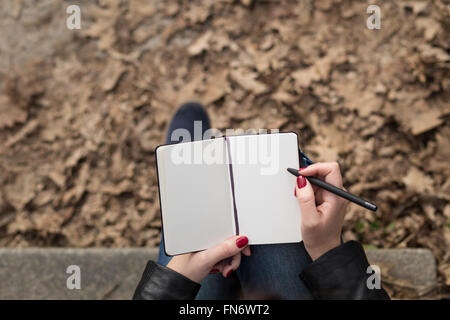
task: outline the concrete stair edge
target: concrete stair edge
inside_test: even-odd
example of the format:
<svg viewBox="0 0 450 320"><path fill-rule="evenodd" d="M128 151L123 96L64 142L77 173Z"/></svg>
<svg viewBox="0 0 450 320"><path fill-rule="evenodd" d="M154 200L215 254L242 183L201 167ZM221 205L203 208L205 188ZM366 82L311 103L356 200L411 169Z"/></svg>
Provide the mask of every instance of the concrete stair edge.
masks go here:
<svg viewBox="0 0 450 320"><path fill-rule="evenodd" d="M0 299L131 299L133 293L148 260L156 260L158 255L158 248L55 248L0 248ZM366 249L368 259L371 264L379 266L381 270L381 278L384 283L408 289L419 297L432 291L437 285L436 264L434 256L429 249L417 248L404 248L400 249ZM68 266L79 266L81 289L69 289L74 283L74 270L68 270Z"/></svg>

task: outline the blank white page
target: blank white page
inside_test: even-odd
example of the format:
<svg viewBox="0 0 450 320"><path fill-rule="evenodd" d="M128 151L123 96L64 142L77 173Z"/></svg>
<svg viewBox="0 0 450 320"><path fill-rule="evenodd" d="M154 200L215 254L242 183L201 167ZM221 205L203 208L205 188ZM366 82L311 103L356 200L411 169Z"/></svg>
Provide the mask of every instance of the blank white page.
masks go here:
<svg viewBox="0 0 450 320"><path fill-rule="evenodd" d="M161 204L162 222L166 252L169 256L206 249L223 241L234 234L234 223L230 181L228 164L222 160L226 157L224 138L161 146L156 149ZM220 164L207 164L200 158L196 159L192 151L196 150L198 156L204 153L196 147L209 147L223 148ZM180 155L186 155L191 154L191 162L199 161L202 163L180 163Z"/></svg>
<svg viewBox="0 0 450 320"><path fill-rule="evenodd" d="M298 144L297 135L293 133L287 133L256 135L232 136L227 137L229 141L232 163L238 219L240 234L247 235L251 244L262 244L300 242L302 238L300 229L301 217L300 208L297 200L294 196L294 189L297 178L285 170L289 167L294 168L299 168Z"/></svg>

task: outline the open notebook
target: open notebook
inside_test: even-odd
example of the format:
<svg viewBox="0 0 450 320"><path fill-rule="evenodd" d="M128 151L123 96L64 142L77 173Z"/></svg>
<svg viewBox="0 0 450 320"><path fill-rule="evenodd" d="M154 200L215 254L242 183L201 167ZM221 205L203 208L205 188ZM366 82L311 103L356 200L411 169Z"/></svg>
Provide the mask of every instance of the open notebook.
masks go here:
<svg viewBox="0 0 450 320"><path fill-rule="evenodd" d="M159 146L156 151L159 190L165 250L167 255L175 255L207 249L234 235L240 234L248 236L250 244L265 244L297 242L301 241L300 225L301 217L299 205L294 195L295 177L285 169L299 167L298 141L296 133L290 132L258 135L229 136L206 140Z"/></svg>

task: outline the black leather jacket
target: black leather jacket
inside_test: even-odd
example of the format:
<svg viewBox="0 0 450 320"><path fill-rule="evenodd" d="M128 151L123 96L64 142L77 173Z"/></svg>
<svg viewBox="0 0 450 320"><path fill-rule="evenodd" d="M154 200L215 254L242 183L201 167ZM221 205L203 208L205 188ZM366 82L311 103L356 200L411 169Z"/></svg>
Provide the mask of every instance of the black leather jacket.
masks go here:
<svg viewBox="0 0 450 320"><path fill-rule="evenodd" d="M367 285L368 277L373 274L367 272L368 262L364 251L361 245L354 241L350 241L342 245L331 250L313 262L299 275L315 299L390 299L384 289L369 289ZM133 299L145 300L154 299L158 300L185 299L194 299L197 293L200 288L199 284L170 269L160 265L150 260L145 269L142 277L136 289Z"/></svg>

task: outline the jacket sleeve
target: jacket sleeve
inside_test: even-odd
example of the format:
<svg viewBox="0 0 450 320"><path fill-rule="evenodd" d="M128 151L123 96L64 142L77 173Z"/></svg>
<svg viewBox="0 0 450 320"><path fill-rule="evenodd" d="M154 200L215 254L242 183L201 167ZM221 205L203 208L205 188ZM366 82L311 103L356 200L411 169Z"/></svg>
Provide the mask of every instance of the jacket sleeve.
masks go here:
<svg viewBox="0 0 450 320"><path fill-rule="evenodd" d="M175 271L152 261L149 261L145 269L141 279L135 291L133 298L135 300L175 300L194 299L201 285L187 278L181 274Z"/></svg>
<svg viewBox="0 0 450 320"><path fill-rule="evenodd" d="M300 277L308 288L315 299L389 299L389 297L382 287L370 289L367 284L369 276L373 276L373 272L366 273L369 264L363 248L357 241L350 241L329 251L310 264L300 275ZM370 279L369 283L373 283Z"/></svg>

